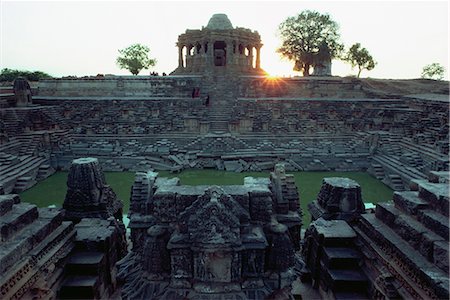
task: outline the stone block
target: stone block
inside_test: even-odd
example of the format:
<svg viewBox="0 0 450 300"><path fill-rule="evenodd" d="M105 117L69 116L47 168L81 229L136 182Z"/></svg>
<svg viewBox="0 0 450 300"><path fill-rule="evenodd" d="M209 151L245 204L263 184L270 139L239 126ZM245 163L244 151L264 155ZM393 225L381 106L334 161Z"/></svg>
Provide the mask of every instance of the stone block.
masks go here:
<svg viewBox="0 0 450 300"><path fill-rule="evenodd" d="M393 199L393 200L397 207L398 207L405 212L412 215L417 215L419 210L423 210L429 207L429 204L421 199L419 197L418 193L413 191L406 191L404 192L394 192Z"/></svg>
<svg viewBox="0 0 450 300"><path fill-rule="evenodd" d="M419 213L418 217L420 221L423 225L437 234L443 238L447 240L449 239L449 218L432 210L424 210Z"/></svg>
<svg viewBox="0 0 450 300"><path fill-rule="evenodd" d="M433 247L433 260L435 265L448 274L449 268L449 243L445 241L435 241Z"/></svg>
<svg viewBox="0 0 450 300"><path fill-rule="evenodd" d="M375 212L375 216L386 224L391 227L393 226L396 219L400 214L400 211L396 208L395 208L394 204L390 203L378 203L376 206Z"/></svg>

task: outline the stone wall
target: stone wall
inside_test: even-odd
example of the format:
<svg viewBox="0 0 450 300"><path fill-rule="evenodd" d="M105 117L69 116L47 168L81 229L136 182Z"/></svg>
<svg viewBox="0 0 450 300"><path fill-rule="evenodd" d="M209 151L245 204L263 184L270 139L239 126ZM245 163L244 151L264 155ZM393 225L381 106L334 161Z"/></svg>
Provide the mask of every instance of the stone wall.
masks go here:
<svg viewBox="0 0 450 300"><path fill-rule="evenodd" d="M72 159L85 156L97 156L106 171L158 169L176 171L186 168L214 168L232 171L255 171L271 169L278 160L284 162L289 170L317 170L368 171L395 189L400 190L407 188L412 178L424 178L430 170L448 170L448 100L443 96L416 95L402 96L368 88L366 83L358 79L329 77L319 78L292 78L274 79L258 76L229 77L225 76L165 76L159 77L106 76L88 78L47 80L40 83L38 95L33 97L34 107L0 109L2 142L0 150L8 155L18 155L13 151L36 149L37 135L48 136L43 148L36 152L49 154L53 168L66 168ZM11 182L17 182L17 175Z"/></svg>
<svg viewBox="0 0 450 300"><path fill-rule="evenodd" d="M122 97L157 96L162 97L170 95L173 96L191 96L192 88L199 85L200 76L136 76L106 76L102 77L66 78L39 81L38 95L43 97L47 96L60 97L76 97L89 96L106 97L117 96Z"/></svg>

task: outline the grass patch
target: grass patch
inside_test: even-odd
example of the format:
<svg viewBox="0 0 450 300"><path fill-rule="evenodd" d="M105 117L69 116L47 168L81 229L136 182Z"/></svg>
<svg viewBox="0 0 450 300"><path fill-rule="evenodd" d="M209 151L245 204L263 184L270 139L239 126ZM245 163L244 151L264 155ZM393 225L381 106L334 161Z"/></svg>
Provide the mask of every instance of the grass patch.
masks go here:
<svg viewBox="0 0 450 300"><path fill-rule="evenodd" d="M356 181L361 185L362 191L362 195L364 202L377 203L392 200L393 190L378 180L366 173L362 172L288 172L294 174L296 184L300 192L300 201L304 216L303 221L305 226L309 224L310 216L307 210L307 204L316 198L321 186L323 177L347 177ZM159 177L179 177L182 184L189 185L238 185L243 184L244 177L250 176L257 177L268 177L270 173L262 172L251 172L237 173L213 170L186 170L177 174L173 174L163 170L159 172ZM51 176L30 189L20 194L22 201L33 203L40 207L46 207L50 205L55 205L60 208L64 200L67 189L66 185L68 172L58 172ZM120 199L124 200L124 211L128 212L131 188L134 180L135 172L105 172L106 179Z"/></svg>

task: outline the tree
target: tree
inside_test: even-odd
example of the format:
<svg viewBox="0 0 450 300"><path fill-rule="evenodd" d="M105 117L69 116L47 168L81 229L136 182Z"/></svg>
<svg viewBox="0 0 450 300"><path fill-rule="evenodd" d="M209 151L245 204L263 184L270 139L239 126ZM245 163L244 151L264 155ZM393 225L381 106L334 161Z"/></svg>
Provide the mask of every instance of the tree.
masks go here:
<svg viewBox="0 0 450 300"><path fill-rule="evenodd" d="M343 45L339 42L340 36L338 31L339 27L337 23L331 19L328 14L321 14L318 12L306 10L295 16L289 17L279 25L279 34L282 41L282 46L277 51L283 56L294 62L294 71L303 71L303 76L309 76L310 72L310 67L315 63L315 57L323 45L327 45L331 58L338 57L343 49Z"/></svg>
<svg viewBox="0 0 450 300"><path fill-rule="evenodd" d="M38 81L42 79L48 79L53 77L48 74L40 71L33 71L35 72L17 70L5 68L1 70L0 75L0 81L4 81L11 82L18 77L25 77L27 80L32 81Z"/></svg>
<svg viewBox="0 0 450 300"><path fill-rule="evenodd" d="M116 62L121 69L126 69L130 71L133 75L137 75L142 69L146 69L156 64L156 59L152 59L148 57L150 50L147 46L138 43L121 50L118 50L120 54Z"/></svg>
<svg viewBox="0 0 450 300"><path fill-rule="evenodd" d="M421 76L422 78L431 79L435 79L432 77L434 77L438 80L442 80L444 76L444 67L438 63L433 63L424 67Z"/></svg>
<svg viewBox="0 0 450 300"><path fill-rule="evenodd" d="M361 44L359 43L354 43L356 44L352 45L348 51L343 59L345 61L349 62L353 68L357 66L359 70L357 76L359 78L362 70L365 69L369 71L373 69L376 65L377 64L366 48L361 48Z"/></svg>

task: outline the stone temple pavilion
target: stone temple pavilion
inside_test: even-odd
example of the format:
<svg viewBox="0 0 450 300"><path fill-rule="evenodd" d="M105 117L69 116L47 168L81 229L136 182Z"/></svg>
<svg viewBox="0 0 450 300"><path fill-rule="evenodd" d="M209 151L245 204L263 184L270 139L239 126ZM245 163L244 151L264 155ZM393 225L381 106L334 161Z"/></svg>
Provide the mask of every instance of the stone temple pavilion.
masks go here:
<svg viewBox="0 0 450 300"><path fill-rule="evenodd" d="M192 30L188 29L184 34L179 35L177 44L178 48L178 67L173 71L171 75L199 74L227 71L259 75L264 73L260 66L260 52L262 45L259 33L246 28L234 27L228 18L226 14L214 14L209 21L207 25L200 30Z"/></svg>

